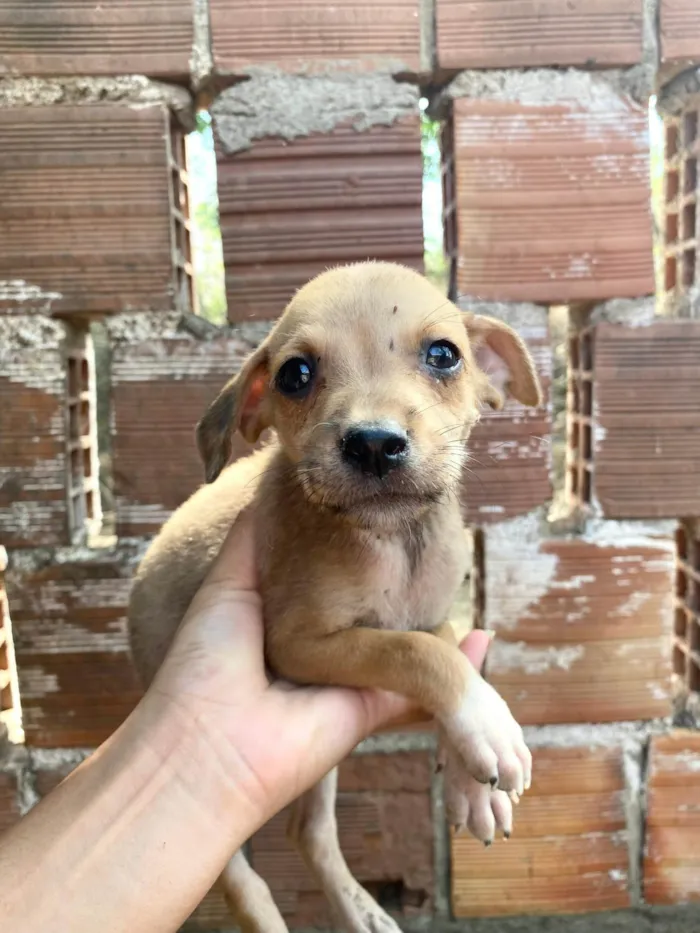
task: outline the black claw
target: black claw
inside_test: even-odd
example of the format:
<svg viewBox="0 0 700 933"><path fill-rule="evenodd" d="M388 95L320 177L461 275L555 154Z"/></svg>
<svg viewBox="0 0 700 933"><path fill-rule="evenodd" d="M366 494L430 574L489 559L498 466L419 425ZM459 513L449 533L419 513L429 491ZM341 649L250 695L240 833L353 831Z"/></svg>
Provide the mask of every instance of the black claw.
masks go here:
<svg viewBox="0 0 700 933"><path fill-rule="evenodd" d="M511 832L509 831L504 831L504 838L505 840L509 840L511 837Z"/></svg>
<svg viewBox="0 0 700 933"><path fill-rule="evenodd" d="M484 845L487 849L488 848L492 845L492 841L494 840L488 840L484 841Z"/></svg>
<svg viewBox="0 0 700 933"><path fill-rule="evenodd" d="M498 776L496 775L497 776L493 776L489 779L489 783L492 788L496 788L498 784Z"/></svg>
<svg viewBox="0 0 700 933"><path fill-rule="evenodd" d="M435 774L440 774L444 769L444 765L442 762L438 761L436 764L435 769Z"/></svg>

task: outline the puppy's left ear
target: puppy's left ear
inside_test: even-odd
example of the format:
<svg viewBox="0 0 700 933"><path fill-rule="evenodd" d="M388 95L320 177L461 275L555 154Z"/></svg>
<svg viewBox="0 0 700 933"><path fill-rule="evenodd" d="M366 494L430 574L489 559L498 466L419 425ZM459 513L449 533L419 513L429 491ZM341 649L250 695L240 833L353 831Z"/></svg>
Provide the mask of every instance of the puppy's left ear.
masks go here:
<svg viewBox="0 0 700 933"><path fill-rule="evenodd" d="M499 411L503 406L505 398L511 397L525 405L534 407L542 404L542 392L532 357L521 337L512 328L496 318L465 312L465 324L475 361L489 381L482 393L482 401Z"/></svg>
<svg viewBox="0 0 700 933"><path fill-rule="evenodd" d="M230 459L234 435L237 429L248 443L254 444L269 425L265 408L266 390L269 380L267 344L263 343L247 360L238 375L228 382L207 410L196 429L197 446L205 466L206 482L211 483L216 479Z"/></svg>

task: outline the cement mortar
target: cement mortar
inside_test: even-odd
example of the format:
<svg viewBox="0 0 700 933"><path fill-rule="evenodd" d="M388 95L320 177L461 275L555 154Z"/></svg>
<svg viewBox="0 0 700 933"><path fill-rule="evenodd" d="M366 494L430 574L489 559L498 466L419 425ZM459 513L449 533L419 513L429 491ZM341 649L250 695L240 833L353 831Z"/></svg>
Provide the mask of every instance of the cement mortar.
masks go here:
<svg viewBox="0 0 700 933"><path fill-rule="evenodd" d="M660 89L657 98L657 110L662 117L670 117L679 115L691 102L696 106L700 101L700 68L692 67L677 75Z"/></svg>
<svg viewBox="0 0 700 933"><path fill-rule="evenodd" d="M20 108L36 106L83 105L109 103L117 103L136 108L161 104L169 107L177 117L186 131L192 131L195 126L193 98L186 89L150 80L143 75L106 78L82 77L50 78L0 78L0 109Z"/></svg>
<svg viewBox="0 0 700 933"><path fill-rule="evenodd" d="M543 306L530 303L508 302L492 302L466 297L460 297L457 302L458 306L463 310L497 318L517 330L531 328L546 328L548 321L548 309Z"/></svg>
<svg viewBox="0 0 700 933"><path fill-rule="evenodd" d="M0 316L0 362L10 354L18 350L40 349L53 349L60 345L66 336L65 326L60 322L38 314L36 315L20 315Z"/></svg>
<svg viewBox="0 0 700 933"><path fill-rule="evenodd" d="M188 340L201 343L221 339L237 340L253 349L261 343L274 327L275 322L260 321L220 326L195 315L176 312L143 312L118 314L105 320L105 326L111 345L146 343L153 340L171 339Z"/></svg>
<svg viewBox="0 0 700 933"><path fill-rule="evenodd" d="M596 306L591 313L587 323L592 325L603 322L625 325L632 328L649 326L657 320L656 311L656 300L654 296L637 299L614 299L603 304Z"/></svg>
<svg viewBox="0 0 700 933"><path fill-rule="evenodd" d="M482 919L468 919L445 921L423 918L402 922L402 929L408 933L696 933L700 927L700 906L693 905L684 907L631 909L612 912L589 913L584 915L539 916L528 916ZM312 933L298 930L295 933ZM317 929L313 933L321 933Z"/></svg>
<svg viewBox="0 0 700 933"><path fill-rule="evenodd" d="M350 122L355 130L362 132L376 125L390 126L403 117L418 114L419 89L412 85L396 82L389 73L324 73L300 75L285 74L275 69L255 69L250 79L223 92L212 104L211 111L216 134L226 152L233 153L249 148L255 139L278 138L290 140L316 133L328 133L341 124Z"/></svg>
<svg viewBox="0 0 700 933"><path fill-rule="evenodd" d="M675 319L692 320L700 320L700 285L694 285L688 291L678 295L673 292L668 292L659 299L659 313L662 317Z"/></svg>
<svg viewBox="0 0 700 933"><path fill-rule="evenodd" d="M646 107L653 88L653 71L647 66L641 65L627 70L617 69L599 72L588 72L575 69L560 70L546 69L520 70L464 71L446 88L447 99L455 99L463 97L520 103L527 106L540 106L574 102L593 112L625 111L631 100Z"/></svg>
<svg viewBox="0 0 700 933"><path fill-rule="evenodd" d="M213 73L213 59L211 53L211 39L209 9L208 0L193 0L193 47L190 59L190 71L192 83L195 89L201 88Z"/></svg>

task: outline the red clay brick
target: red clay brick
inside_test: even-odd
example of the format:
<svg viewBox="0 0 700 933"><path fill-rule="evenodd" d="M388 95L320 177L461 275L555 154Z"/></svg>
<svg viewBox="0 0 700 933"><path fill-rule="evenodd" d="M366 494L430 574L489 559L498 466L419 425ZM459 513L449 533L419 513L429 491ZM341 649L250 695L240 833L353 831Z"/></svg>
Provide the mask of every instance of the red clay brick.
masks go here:
<svg viewBox="0 0 700 933"><path fill-rule="evenodd" d="M478 526L525 514L542 505L551 497L551 414L549 401L551 378L551 353L546 309L530 306L474 305L464 298L460 303L464 308L501 317L516 328L527 344L534 358L543 389L544 401L538 409L530 409L510 399L499 413L486 408L471 435L469 443L470 460L464 473L462 492L465 518L468 523Z"/></svg>
<svg viewBox="0 0 700 933"><path fill-rule="evenodd" d="M643 8L641 0L582 0L575 5L558 0L543 5L531 0L516 4L506 4L493 0L436 0L438 65L443 69L536 67L543 66L613 66L634 65L641 60Z"/></svg>
<svg viewBox="0 0 700 933"><path fill-rule="evenodd" d="M177 159L184 140L165 105L133 106L110 104L31 106L0 110L0 169L3 173L4 188L0 219L4 242L0 258L0 280L25 282L24 297L6 288L0 292L0 311L30 311L38 307L65 314L172 308L179 297L173 251L173 234L176 223L171 210L169 186L179 184L169 162Z"/></svg>
<svg viewBox="0 0 700 933"><path fill-rule="evenodd" d="M131 578L142 549L135 545L122 545L117 548L48 550L35 552L13 551L6 578L13 625L26 744L47 747L96 747L118 727L134 706L141 693L130 661L126 625L126 609Z"/></svg>
<svg viewBox="0 0 700 933"><path fill-rule="evenodd" d="M627 886L628 852L626 845L622 753L618 748L537 748L533 755L533 785L516 809L513 835L506 845L499 842L486 853L481 843L466 835L452 836L452 907L456 917L475 917L589 912L625 908L630 902Z"/></svg>
<svg viewBox="0 0 700 933"><path fill-rule="evenodd" d="M660 43L661 59L663 63L696 64L700 63L700 10L695 0L660 0Z"/></svg>
<svg viewBox="0 0 700 933"><path fill-rule="evenodd" d="M391 909L400 906L398 916L431 915L434 887L433 852L433 829L429 786L430 758L425 753L398 753L394 755L362 755L342 765L337 810L341 845L351 870L356 878ZM329 926L330 918L325 900L297 853L285 838L287 813L277 817L257 834L252 841L252 861L255 868L267 881L279 907L291 927Z"/></svg>
<svg viewBox="0 0 700 933"><path fill-rule="evenodd" d="M605 517L620 519L665 518L700 514L700 412L694 401L700 392L700 380L696 363L700 349L700 321L657 321L643 327L631 317L630 326L600 322L573 339L576 366L570 391L571 407L569 436L571 469L584 471L570 477L570 488L578 502L589 506L595 503Z"/></svg>
<svg viewBox="0 0 700 933"><path fill-rule="evenodd" d="M517 101L461 98L454 101L449 132L453 139L446 158L448 193L446 200L448 254L452 257L454 293L490 300L529 301L550 304L648 295L654 290L650 216L648 126L646 109L615 95L607 108L599 104L587 110L585 101L572 100L549 104L525 104Z"/></svg>
<svg viewBox="0 0 700 933"><path fill-rule="evenodd" d="M261 0L254 4L238 0L210 0L211 31L215 69L219 74L244 74L254 66L272 66L289 71L300 71L329 62L338 62L358 68L389 67L396 73L429 71L429 63L421 53L420 0L395 0L390 4L378 4L369 0L337 0L332 4L311 0L297 0L293 3L281 3L277 0Z"/></svg>
<svg viewBox="0 0 700 933"><path fill-rule="evenodd" d="M480 623L498 634L487 659L486 676L508 702L520 723L529 725L650 719L670 714L674 548L671 539L646 537L609 523L583 539L540 538L536 515L485 528L484 607L477 607Z"/></svg>
<svg viewBox="0 0 700 933"><path fill-rule="evenodd" d="M698 883L700 860L696 843L700 820L700 737L697 733L678 730L669 735L652 738L649 759L647 821L644 863L644 897L646 902L655 905L670 905L700 901L700 887Z"/></svg>
<svg viewBox="0 0 700 933"><path fill-rule="evenodd" d="M107 4L77 4L64 0L47 4L39 0L0 0L0 73L47 76L62 75L106 75L144 74L154 77L187 81L193 42L193 9L191 0L152 0L147 4L135 4L130 0L112 0Z"/></svg>
<svg viewBox="0 0 700 933"><path fill-rule="evenodd" d="M692 98L677 113L664 115L665 142L663 223L664 249L663 289L665 294L666 311L681 317L698 317L697 293L700 282L700 255L698 251L698 234L700 221L698 212L700 155L698 144L700 137L700 103L697 98Z"/></svg>
<svg viewBox="0 0 700 933"><path fill-rule="evenodd" d="M402 118L390 126L375 126L361 133L349 126L340 126L325 135L317 133L288 142L274 138L258 141L248 150L229 155L218 152L219 195L229 320L276 319L299 287L330 266L371 258L395 261L423 270L422 169L420 123L417 115Z"/></svg>
<svg viewBox="0 0 700 933"><path fill-rule="evenodd" d="M155 533L169 515L204 482L204 469L195 444L195 426L217 394L240 367L253 345L238 338L223 337L212 341L199 341L191 337L169 333L166 325L159 329L156 321L154 332L142 341L122 341L113 343L112 365L113 434L112 443L116 506L117 532L124 537ZM252 449L237 437L235 441L235 455L247 454Z"/></svg>

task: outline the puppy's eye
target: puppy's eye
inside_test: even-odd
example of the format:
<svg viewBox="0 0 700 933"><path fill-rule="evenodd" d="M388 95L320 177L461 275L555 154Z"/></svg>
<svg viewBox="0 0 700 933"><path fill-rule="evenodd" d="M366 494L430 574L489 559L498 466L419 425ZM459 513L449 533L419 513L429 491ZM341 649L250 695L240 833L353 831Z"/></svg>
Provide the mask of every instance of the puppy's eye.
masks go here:
<svg viewBox="0 0 700 933"><path fill-rule="evenodd" d="M426 364L430 367L437 370L444 371L454 370L460 362L461 357L458 349L450 342L446 340L440 340L431 344L427 351L426 358Z"/></svg>
<svg viewBox="0 0 700 933"><path fill-rule="evenodd" d="M302 357L296 357L286 361L277 373L276 382L277 389L283 394L290 397L298 397L302 395L310 388L314 374L310 363Z"/></svg>

